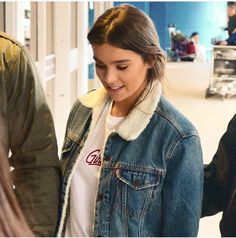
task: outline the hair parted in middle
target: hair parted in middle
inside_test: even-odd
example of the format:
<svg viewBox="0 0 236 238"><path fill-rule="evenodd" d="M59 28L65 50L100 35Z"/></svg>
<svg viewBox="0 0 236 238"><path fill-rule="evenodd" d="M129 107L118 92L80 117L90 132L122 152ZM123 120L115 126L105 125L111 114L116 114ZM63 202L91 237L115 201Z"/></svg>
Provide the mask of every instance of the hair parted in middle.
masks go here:
<svg viewBox="0 0 236 238"><path fill-rule="evenodd" d="M137 8L131 5L124 4L119 6L114 7L107 10L98 18L89 32L87 37L91 45L96 44L102 44L107 43L119 48L133 51L141 56L145 62L151 62L152 68L148 70L148 80L152 81L157 79L161 82L165 76L165 71L166 59L165 55L160 46L159 38L157 32L153 23L151 19L143 12Z"/></svg>

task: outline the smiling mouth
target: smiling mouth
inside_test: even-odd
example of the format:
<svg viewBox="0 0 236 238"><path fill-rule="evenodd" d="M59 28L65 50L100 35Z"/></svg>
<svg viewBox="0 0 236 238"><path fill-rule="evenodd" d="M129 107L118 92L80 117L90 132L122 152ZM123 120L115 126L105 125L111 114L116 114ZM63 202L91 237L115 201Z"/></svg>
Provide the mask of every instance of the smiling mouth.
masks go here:
<svg viewBox="0 0 236 238"><path fill-rule="evenodd" d="M122 88L124 86L108 86L108 88L112 90L116 90Z"/></svg>
<svg viewBox="0 0 236 238"><path fill-rule="evenodd" d="M120 86L107 86L107 90L112 93L116 93L121 91L123 89L124 85Z"/></svg>

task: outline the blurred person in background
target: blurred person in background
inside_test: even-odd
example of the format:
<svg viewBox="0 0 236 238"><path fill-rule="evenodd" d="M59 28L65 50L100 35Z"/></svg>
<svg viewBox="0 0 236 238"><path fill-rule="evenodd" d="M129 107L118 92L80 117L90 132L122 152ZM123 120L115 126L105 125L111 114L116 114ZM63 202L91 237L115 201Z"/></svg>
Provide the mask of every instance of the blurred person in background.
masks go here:
<svg viewBox="0 0 236 238"><path fill-rule="evenodd" d="M207 61L206 56L206 50L204 46L205 45L200 44L200 37L198 32L193 32L190 37L190 41L192 41L194 45L195 51L195 55L194 62L200 62L198 63L202 62L203 63Z"/></svg>
<svg viewBox="0 0 236 238"><path fill-rule="evenodd" d="M8 162L6 157L4 157L4 153L1 153L3 151L0 151L0 235L2 237L26 237L33 236L33 234L30 230L19 207L14 194L13 189L12 183L10 175L10 170Z"/></svg>
<svg viewBox="0 0 236 238"><path fill-rule="evenodd" d="M228 25L226 29L224 29L228 31L228 35L229 37L224 41L220 42L220 45L236 45L236 2L228 2L227 10L228 20Z"/></svg>
<svg viewBox="0 0 236 238"><path fill-rule="evenodd" d="M202 217L207 216L215 215L219 212L223 212L222 218L220 222L220 232L223 237L236 237L236 116L235 114L229 123L226 131L220 140L218 148L210 164L206 165L204 169L204 193L203 198Z"/></svg>
<svg viewBox="0 0 236 238"><path fill-rule="evenodd" d="M228 35L231 36L231 34L235 33L236 31L236 2L228 2L227 10L228 20L228 25L226 29L228 31Z"/></svg>
<svg viewBox="0 0 236 238"><path fill-rule="evenodd" d="M57 145L52 117L48 107L37 69L27 49L14 39L0 31L0 136L0 144L1 158L9 158L9 163L12 168L11 177L14 188L14 192L18 202L24 214L26 220L33 233L38 236L50 236L54 235L56 225L58 216L58 209L60 174L59 161L57 151ZM4 212L0 216L8 216Z"/></svg>

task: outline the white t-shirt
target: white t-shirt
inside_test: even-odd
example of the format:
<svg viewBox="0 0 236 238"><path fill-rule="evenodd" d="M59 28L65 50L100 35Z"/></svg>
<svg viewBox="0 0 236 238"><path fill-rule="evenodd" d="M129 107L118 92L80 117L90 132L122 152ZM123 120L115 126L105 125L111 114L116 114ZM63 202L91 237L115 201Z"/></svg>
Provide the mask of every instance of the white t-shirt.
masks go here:
<svg viewBox="0 0 236 238"><path fill-rule="evenodd" d="M110 133L121 121L124 117L114 117L110 115L111 103L106 105L93 131L89 135L87 140L78 158L77 166L72 176L72 179L70 191L70 209L66 226L66 230L65 235L67 237L76 237L74 236L85 237L92 236L92 232L94 220L95 204L100 173L100 168L102 161L103 146L105 141Z"/></svg>

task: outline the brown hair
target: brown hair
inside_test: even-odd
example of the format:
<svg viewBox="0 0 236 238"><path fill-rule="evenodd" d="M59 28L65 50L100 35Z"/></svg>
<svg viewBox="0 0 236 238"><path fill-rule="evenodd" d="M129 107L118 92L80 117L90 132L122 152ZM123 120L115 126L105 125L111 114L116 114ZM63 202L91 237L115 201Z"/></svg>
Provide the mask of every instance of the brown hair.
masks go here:
<svg viewBox="0 0 236 238"><path fill-rule="evenodd" d="M91 44L101 44L108 43L119 48L133 51L142 56L142 57L145 62L149 62L153 64L153 66L148 72L148 79L151 81L157 79L161 81L164 79L165 73L165 69L166 59L164 54L160 46L158 35L156 31L155 27L151 19L144 13L140 10L130 5L122 5L111 8L107 10L97 19L92 28L88 34L87 38Z"/></svg>
<svg viewBox="0 0 236 238"><path fill-rule="evenodd" d="M4 237L15 236L33 236L24 218L16 200L14 195L13 188L10 177L10 170L9 165L7 159L3 157L1 153L0 154L0 236L6 236Z"/></svg>
<svg viewBox="0 0 236 238"><path fill-rule="evenodd" d="M229 7L236 9L236 2L228 2L227 5Z"/></svg>

